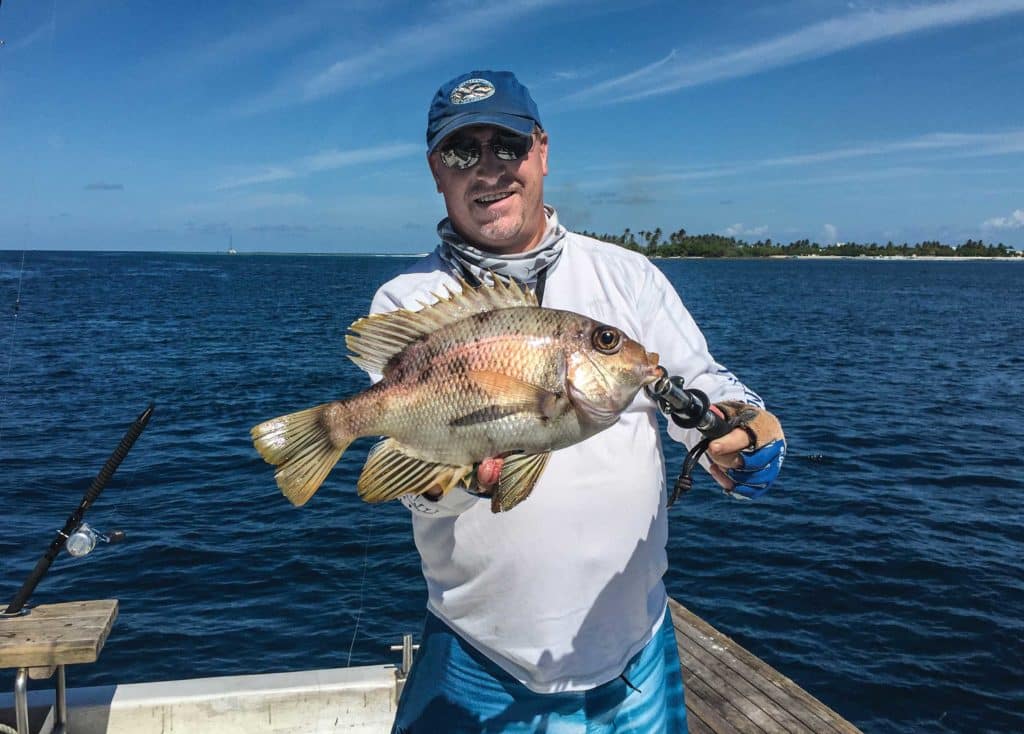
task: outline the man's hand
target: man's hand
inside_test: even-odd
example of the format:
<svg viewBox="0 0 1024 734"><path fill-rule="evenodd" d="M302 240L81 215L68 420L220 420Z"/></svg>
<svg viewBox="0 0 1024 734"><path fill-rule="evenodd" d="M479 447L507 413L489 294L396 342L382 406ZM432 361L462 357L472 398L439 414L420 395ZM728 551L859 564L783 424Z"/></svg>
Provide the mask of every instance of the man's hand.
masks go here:
<svg viewBox="0 0 1024 734"><path fill-rule="evenodd" d="M500 457L486 458L477 465L475 485L469 491L474 494L485 497L489 497L497 485L504 459ZM431 501L438 501L442 496L441 488L435 488L424 492L422 496Z"/></svg>
<svg viewBox="0 0 1024 734"><path fill-rule="evenodd" d="M485 459L477 465L476 480L477 485L472 491L480 496L489 497L497 486L501 470L504 463L504 457L493 457Z"/></svg>
<svg viewBox="0 0 1024 734"><path fill-rule="evenodd" d="M740 452L750 447L750 437L743 429L737 428L710 443L707 454L712 463L709 468L711 474L718 484L728 493L734 489L735 484L726 473L724 469L740 468L744 465ZM718 406L712 406L712 410L721 417L725 418Z"/></svg>
<svg viewBox="0 0 1024 734"><path fill-rule="evenodd" d="M773 414L742 403L730 401L713 405L712 409L720 416L727 419L753 411L753 416L727 434L711 442L706 455L711 459L710 472L726 493L748 499L758 497L766 493L780 471L785 454L786 443L780 424Z"/></svg>

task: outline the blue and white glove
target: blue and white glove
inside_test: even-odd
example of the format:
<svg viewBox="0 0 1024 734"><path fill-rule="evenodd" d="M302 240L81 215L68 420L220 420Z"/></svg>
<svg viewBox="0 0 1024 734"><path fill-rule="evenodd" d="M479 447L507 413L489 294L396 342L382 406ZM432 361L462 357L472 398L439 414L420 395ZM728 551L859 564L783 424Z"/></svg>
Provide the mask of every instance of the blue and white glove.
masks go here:
<svg viewBox="0 0 1024 734"><path fill-rule="evenodd" d="M779 421L773 414L755 406L737 401L724 401L715 405L726 419L746 432L750 439L750 446L738 453L743 466L723 470L735 486L726 493L739 499L755 499L765 495L780 473L786 451L786 441Z"/></svg>
<svg viewBox="0 0 1024 734"><path fill-rule="evenodd" d="M734 488L728 493L743 499L755 499L765 495L778 476L786 454L786 443L784 439L776 439L757 449L750 449L739 453L744 465L740 468L725 469L726 474L735 484Z"/></svg>

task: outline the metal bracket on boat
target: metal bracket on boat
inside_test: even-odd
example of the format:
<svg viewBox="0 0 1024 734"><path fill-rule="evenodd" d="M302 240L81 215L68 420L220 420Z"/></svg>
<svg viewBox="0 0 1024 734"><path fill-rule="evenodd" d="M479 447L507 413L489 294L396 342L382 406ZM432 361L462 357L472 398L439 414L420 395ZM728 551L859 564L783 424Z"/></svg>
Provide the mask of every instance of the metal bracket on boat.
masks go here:
<svg viewBox="0 0 1024 734"><path fill-rule="evenodd" d="M391 645L389 650L393 652L402 651L402 660L400 666L396 668L396 700L400 697L410 670L412 665L414 651L418 650L420 646L413 643L413 634L403 634L402 645Z"/></svg>

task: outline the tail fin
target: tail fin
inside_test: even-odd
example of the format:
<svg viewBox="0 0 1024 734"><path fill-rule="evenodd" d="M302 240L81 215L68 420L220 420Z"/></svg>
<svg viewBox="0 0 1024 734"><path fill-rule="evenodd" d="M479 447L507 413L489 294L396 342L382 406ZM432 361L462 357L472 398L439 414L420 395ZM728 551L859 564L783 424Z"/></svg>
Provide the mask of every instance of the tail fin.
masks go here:
<svg viewBox="0 0 1024 734"><path fill-rule="evenodd" d="M355 436L345 435L336 429L332 431L327 425L328 409L332 424L344 426L345 421L336 421L340 411L346 410L343 403L336 402L318 406L267 421L256 426L250 430L256 448L265 461L276 466L275 478L283 494L296 506L304 505L317 490Z"/></svg>

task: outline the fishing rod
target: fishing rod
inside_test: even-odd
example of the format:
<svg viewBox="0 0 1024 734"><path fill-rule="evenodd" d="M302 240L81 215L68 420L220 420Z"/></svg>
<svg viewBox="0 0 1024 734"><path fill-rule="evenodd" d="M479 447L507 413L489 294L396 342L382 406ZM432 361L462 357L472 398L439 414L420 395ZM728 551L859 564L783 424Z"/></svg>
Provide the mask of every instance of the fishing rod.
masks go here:
<svg viewBox="0 0 1024 734"><path fill-rule="evenodd" d="M109 542L119 542L125 535L116 531L107 536L97 533L82 521L84 514L96 500L146 426L155 407L151 402L128 429L117 447L98 473L78 505L22 586L0 617L14 616L22 613L26 603L62 549L70 542L68 552L76 556L84 555L94 548L97 538Z"/></svg>
<svg viewBox="0 0 1024 734"><path fill-rule="evenodd" d="M686 388L684 379L679 376L669 376L664 367L659 366L662 376L644 389L657 404L664 414L671 418L674 423L684 429L696 429L705 437L688 452L679 476L674 485L666 506L671 507L680 497L691 489L693 484L692 473L700 459L706 452L712 440L729 433L735 426L732 422L723 418L713 410L707 394L696 388Z"/></svg>

